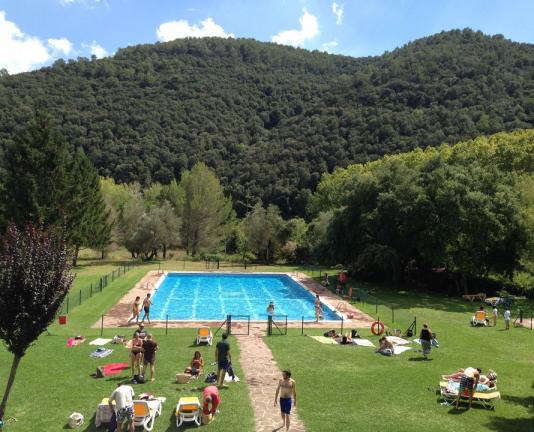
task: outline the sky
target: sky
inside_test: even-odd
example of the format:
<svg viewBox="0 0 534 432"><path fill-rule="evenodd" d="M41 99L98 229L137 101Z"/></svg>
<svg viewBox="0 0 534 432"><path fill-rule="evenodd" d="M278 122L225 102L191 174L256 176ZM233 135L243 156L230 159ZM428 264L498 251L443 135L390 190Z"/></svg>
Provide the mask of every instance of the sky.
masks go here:
<svg viewBox="0 0 534 432"><path fill-rule="evenodd" d="M383 54L416 39L446 30L469 27L487 34L502 34L512 41L534 43L534 0L197 0L0 0L0 69L5 69L11 74L33 70L52 63L59 58L72 59L95 56L99 58L113 55L119 48L144 43L164 42L179 38L215 36L220 37L247 38L356 57Z"/></svg>

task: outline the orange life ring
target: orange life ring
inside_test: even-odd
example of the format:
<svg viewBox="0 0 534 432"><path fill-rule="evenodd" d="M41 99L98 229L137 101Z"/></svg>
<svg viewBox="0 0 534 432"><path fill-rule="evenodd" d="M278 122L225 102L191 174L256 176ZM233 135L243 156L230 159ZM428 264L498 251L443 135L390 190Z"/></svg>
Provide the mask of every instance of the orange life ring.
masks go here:
<svg viewBox="0 0 534 432"><path fill-rule="evenodd" d="M371 324L371 332L375 335L377 336L382 334L384 331L384 325L383 323L379 321L376 321Z"/></svg>

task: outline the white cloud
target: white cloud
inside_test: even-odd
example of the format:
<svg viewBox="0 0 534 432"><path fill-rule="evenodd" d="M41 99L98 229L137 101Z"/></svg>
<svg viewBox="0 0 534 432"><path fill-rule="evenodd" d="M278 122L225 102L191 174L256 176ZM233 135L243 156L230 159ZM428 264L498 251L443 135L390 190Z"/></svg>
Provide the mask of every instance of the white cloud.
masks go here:
<svg viewBox="0 0 534 432"><path fill-rule="evenodd" d="M52 39L48 39L48 45L52 50L55 53L59 54L68 55L72 50L73 46L71 42L66 38L55 39L51 38Z"/></svg>
<svg viewBox="0 0 534 432"><path fill-rule="evenodd" d="M334 48L338 46L338 42L334 40L335 41L326 42L322 44L322 51L329 52L331 52L333 48Z"/></svg>
<svg viewBox="0 0 534 432"><path fill-rule="evenodd" d="M312 39L319 34L318 22L317 18L305 10L304 9L302 17L298 20L301 26L300 30L285 30L280 32L272 37L273 42L286 45L298 46L302 46L306 40Z"/></svg>
<svg viewBox="0 0 534 432"><path fill-rule="evenodd" d="M95 41L92 41L91 44L82 44L82 47L89 50L91 55L95 56L99 59L108 56L108 52L99 44Z"/></svg>
<svg viewBox="0 0 534 432"><path fill-rule="evenodd" d="M180 38L185 38L190 37L194 38L211 37L231 38L235 37L234 34L225 32L222 26L218 25L210 16L200 23L200 26L196 25L190 25L187 20L171 21L163 23L156 29L158 40L165 42Z"/></svg>
<svg viewBox="0 0 534 432"><path fill-rule="evenodd" d="M3 68L7 69L9 73L13 74L27 71L45 63L51 59L51 55L44 44L39 38L30 36L23 33L14 22L7 21L5 11L0 11L0 69Z"/></svg>
<svg viewBox="0 0 534 432"><path fill-rule="evenodd" d="M342 22L342 20L344 12L343 6L338 5L335 1L332 4L332 11L336 17L336 24L340 25Z"/></svg>

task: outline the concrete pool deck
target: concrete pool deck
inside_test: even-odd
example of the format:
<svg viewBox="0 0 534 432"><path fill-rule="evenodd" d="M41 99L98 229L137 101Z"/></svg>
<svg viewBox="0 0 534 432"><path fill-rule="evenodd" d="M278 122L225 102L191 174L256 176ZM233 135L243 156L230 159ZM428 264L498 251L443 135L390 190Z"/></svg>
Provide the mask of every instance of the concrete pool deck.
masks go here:
<svg viewBox="0 0 534 432"><path fill-rule="evenodd" d="M286 273L313 294L319 294L322 302L344 317L344 328L360 328L369 327L374 319L353 306L344 299L336 295L302 272ZM104 315L103 324L104 328L128 327L135 328L137 323L127 323L131 315L132 306L137 295L143 299L147 293L151 293L161 277L168 273L174 273L174 271L166 272L150 271L141 279L109 310ZM219 321L168 321L168 328L196 328L200 326L218 327L224 320ZM321 321L317 323L313 321L304 321L305 328L329 328L336 327L342 322L338 321ZM166 328L166 322L157 320L145 325L155 328ZM266 321L251 321L251 325L256 329L266 329ZM246 326L245 322L233 321L232 328L238 330ZM288 321L288 328L301 328L301 321ZM100 318L92 327L97 329L102 323ZM208 272L230 274L235 272ZM176 271L176 273L192 273L186 272ZM349 320L348 315L353 315ZM142 318L143 311L139 317Z"/></svg>

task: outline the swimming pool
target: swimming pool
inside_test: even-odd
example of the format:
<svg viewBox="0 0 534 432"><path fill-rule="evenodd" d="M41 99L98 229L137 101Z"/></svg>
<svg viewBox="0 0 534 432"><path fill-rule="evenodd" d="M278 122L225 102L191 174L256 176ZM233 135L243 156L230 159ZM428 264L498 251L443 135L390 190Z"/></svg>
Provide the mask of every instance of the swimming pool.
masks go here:
<svg viewBox="0 0 534 432"><path fill-rule="evenodd" d="M169 320L213 321L223 321L227 315L242 316L249 315L251 320L267 320L266 308L270 301L275 302L275 315L287 315L289 320L310 320L315 319L314 308L314 296L297 282L285 274L228 274L206 273L168 273L157 287L153 297L153 305L151 309L151 319L156 320L165 320L167 316ZM337 320L341 318L323 303L323 315L325 320ZM243 320L247 317L234 317Z"/></svg>

